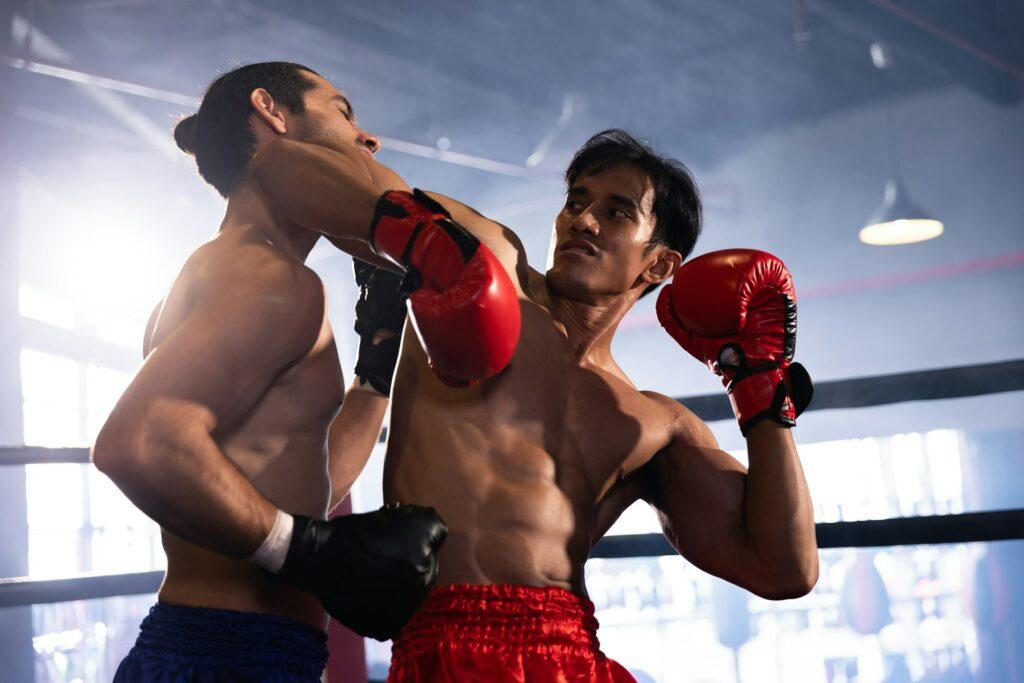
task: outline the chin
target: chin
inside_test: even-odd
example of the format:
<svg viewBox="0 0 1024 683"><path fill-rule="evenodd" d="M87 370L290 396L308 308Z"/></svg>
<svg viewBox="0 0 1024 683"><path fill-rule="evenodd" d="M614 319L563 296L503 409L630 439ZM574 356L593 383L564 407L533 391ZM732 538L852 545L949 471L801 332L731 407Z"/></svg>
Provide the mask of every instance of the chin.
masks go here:
<svg viewBox="0 0 1024 683"><path fill-rule="evenodd" d="M589 300L595 293L594 289L587 279L578 273L564 271L556 265L545 274L549 289L559 297L583 301Z"/></svg>

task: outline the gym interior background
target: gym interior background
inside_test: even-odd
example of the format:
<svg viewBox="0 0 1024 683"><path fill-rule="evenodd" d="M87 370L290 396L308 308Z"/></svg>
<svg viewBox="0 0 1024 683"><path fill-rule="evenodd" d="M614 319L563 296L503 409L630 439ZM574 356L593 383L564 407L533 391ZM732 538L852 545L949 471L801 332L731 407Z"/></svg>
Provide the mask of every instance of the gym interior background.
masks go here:
<svg viewBox="0 0 1024 683"><path fill-rule="evenodd" d="M706 200L706 230L694 253L739 246L766 249L783 257L798 283L800 325L797 355L820 384L819 403L795 432L813 496L822 545L820 581L810 596L780 603L757 599L662 552L652 511L631 507L587 565L587 585L598 610L602 647L644 682L1004 682L1024 680L1024 547L1020 509L1024 507L1024 191L1024 3L1017 0L840 0L416 2L217 0L0 1L0 511L1 574L0 629L0 679L7 681L108 681L150 605L164 559L156 528L86 461L86 448L138 364L145 320L188 253L216 230L224 205L174 145L169 130L219 71L246 62L280 58L309 64L348 92L364 128L383 137L382 159L416 185L457 197L518 231L535 266L545 263L550 227L563 199L560 175L573 149L598 129L624 127L692 167ZM649 296L632 311L618 333L617 358L638 385L679 397L705 414L723 447L744 458L743 443L714 378L659 330ZM348 332L355 292L348 256L319 246L310 263L326 282L345 371L354 361L354 335ZM943 234L927 241L883 247L862 242L859 233L878 213L941 221ZM381 446L351 495L356 511L380 503ZM365 643L367 677L384 678L389 646ZM87 573L116 579L54 581Z"/></svg>

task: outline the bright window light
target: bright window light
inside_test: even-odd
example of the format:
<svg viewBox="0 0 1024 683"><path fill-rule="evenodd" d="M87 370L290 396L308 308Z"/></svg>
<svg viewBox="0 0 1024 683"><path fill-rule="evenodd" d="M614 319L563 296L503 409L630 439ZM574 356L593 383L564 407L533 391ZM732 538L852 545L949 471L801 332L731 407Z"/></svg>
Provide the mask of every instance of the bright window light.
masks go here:
<svg viewBox="0 0 1024 683"><path fill-rule="evenodd" d="M962 508L963 486L960 456L959 436L955 430L933 430L925 434L925 442L933 493L936 502L953 506L948 512L959 512Z"/></svg>
<svg viewBox="0 0 1024 683"><path fill-rule="evenodd" d="M25 348L20 355L23 399L23 439L26 444L53 447L84 445L80 411L80 390L78 366L73 359Z"/></svg>
<svg viewBox="0 0 1024 683"><path fill-rule="evenodd" d="M26 465L26 488L28 508L28 522L30 529L49 530L74 530L81 529L84 523L83 512L83 482L82 477L85 466L77 464Z"/></svg>
<svg viewBox="0 0 1024 683"><path fill-rule="evenodd" d="M27 401L23 405L23 441L28 445L56 448L63 447L79 447L87 445L82 433L80 413L76 410L55 409L51 404Z"/></svg>
<svg viewBox="0 0 1024 683"><path fill-rule="evenodd" d="M80 571L79 552L78 553L80 532L63 530L31 530L29 534L29 577L35 579L65 577Z"/></svg>
<svg viewBox="0 0 1024 683"><path fill-rule="evenodd" d="M95 326L94 331L96 337L107 342L131 349L141 349L144 330L144 320L141 325L139 320L118 316L104 316L103 320Z"/></svg>
<svg viewBox="0 0 1024 683"><path fill-rule="evenodd" d="M72 302L55 296L39 287L22 283L19 287L19 313L23 317L39 321L64 329L73 329L75 325L75 309Z"/></svg>
<svg viewBox="0 0 1024 683"><path fill-rule="evenodd" d="M892 465L900 511L901 515L927 514L918 509L925 498L925 478L927 474L927 465L924 452L924 441L920 433L896 434L890 440Z"/></svg>
<svg viewBox="0 0 1024 683"><path fill-rule="evenodd" d="M20 360L23 398L27 401L51 404L55 407L77 409L79 401L79 387L77 363L72 359L31 349L22 349Z"/></svg>
<svg viewBox="0 0 1024 683"><path fill-rule="evenodd" d="M86 369L86 381L87 437L89 441L94 440L110 412L131 380L132 374L96 365L89 365Z"/></svg>

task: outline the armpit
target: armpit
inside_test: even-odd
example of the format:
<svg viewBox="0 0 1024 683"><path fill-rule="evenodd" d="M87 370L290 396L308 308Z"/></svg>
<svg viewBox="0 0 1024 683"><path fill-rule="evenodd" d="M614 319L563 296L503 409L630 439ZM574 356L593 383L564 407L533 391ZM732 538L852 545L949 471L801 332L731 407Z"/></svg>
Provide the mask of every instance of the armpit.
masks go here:
<svg viewBox="0 0 1024 683"><path fill-rule="evenodd" d="M654 391L645 390L640 392L665 407L669 411L672 424L673 440L678 440L694 447L719 449L718 443L707 424L690 410L676 400Z"/></svg>
<svg viewBox="0 0 1024 683"><path fill-rule="evenodd" d="M591 533L592 543L596 543L608 530L628 507L639 500L646 500L648 496L646 490L648 484L642 467L618 480L596 504Z"/></svg>

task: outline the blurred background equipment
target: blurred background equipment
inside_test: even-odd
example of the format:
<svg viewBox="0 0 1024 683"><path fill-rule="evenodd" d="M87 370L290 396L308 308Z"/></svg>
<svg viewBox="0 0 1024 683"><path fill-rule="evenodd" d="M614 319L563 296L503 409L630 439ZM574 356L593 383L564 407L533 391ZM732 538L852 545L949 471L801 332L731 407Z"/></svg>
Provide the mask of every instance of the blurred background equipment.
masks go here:
<svg viewBox="0 0 1024 683"><path fill-rule="evenodd" d="M310 65L347 91L363 128L383 138L382 160L417 185L456 197L517 231L535 268L544 265L553 217L563 203L562 171L574 149L598 129L623 127L691 166L705 198L707 228L694 254L738 246L770 250L784 259L799 285L801 359L820 383L816 404L795 433L813 495L821 545L821 579L810 596L778 603L738 594L666 550L652 512L642 505L629 509L587 565L587 586L598 609L603 649L645 681L674 682L1024 681L1024 545L1019 511L1024 508L1024 322L1019 302L1024 276L1024 3L999 0L824 0L707 2L365 2L234 0L0 0L0 407L0 576L0 679L15 681L109 681L151 603L164 561L157 529L87 462L85 448L138 365L145 321L189 252L216 230L224 204L175 147L169 131L219 72L241 63L281 58ZM622 322L615 346L617 360L638 386L678 397L709 421L722 446L744 459L743 443L714 376L683 357L658 328L649 296ZM351 370L357 343L347 326L356 294L348 256L321 244L309 261L326 283L344 368ZM876 222L933 217L945 227L939 238L898 246L870 246L858 237L877 206ZM331 636L337 659L382 680L390 647ZM351 495L354 510L379 504L383 453L380 447Z"/></svg>

